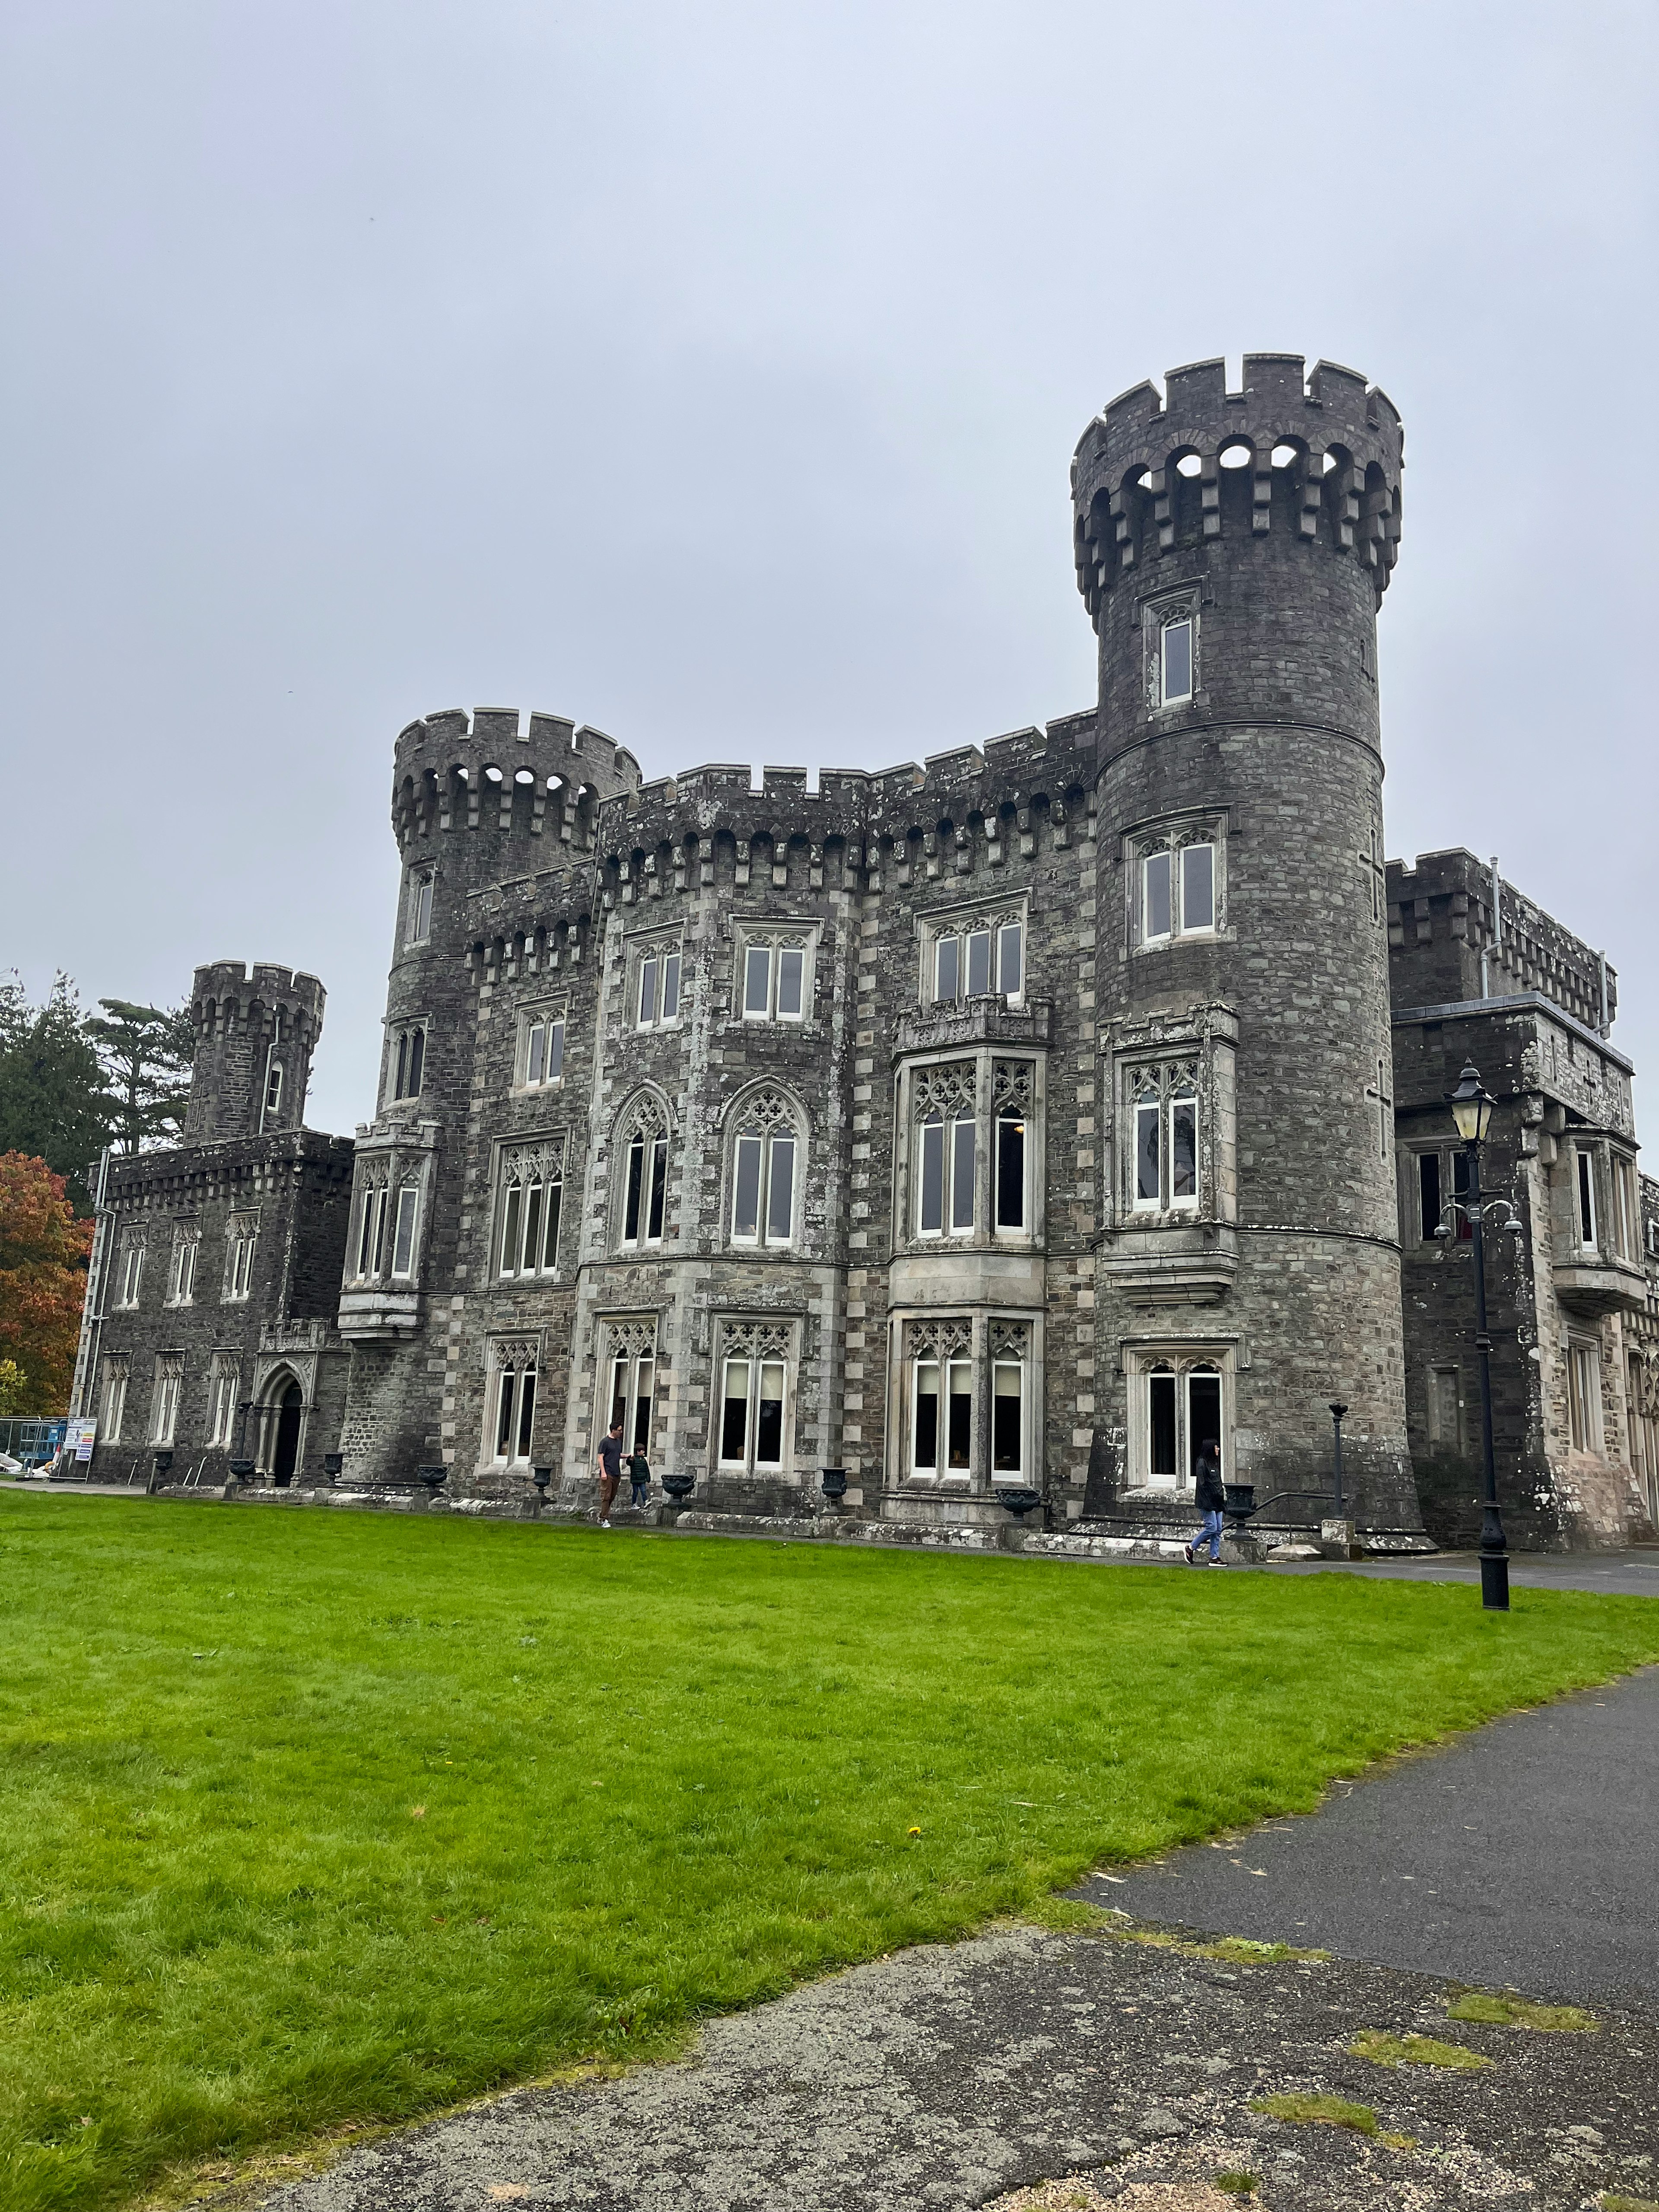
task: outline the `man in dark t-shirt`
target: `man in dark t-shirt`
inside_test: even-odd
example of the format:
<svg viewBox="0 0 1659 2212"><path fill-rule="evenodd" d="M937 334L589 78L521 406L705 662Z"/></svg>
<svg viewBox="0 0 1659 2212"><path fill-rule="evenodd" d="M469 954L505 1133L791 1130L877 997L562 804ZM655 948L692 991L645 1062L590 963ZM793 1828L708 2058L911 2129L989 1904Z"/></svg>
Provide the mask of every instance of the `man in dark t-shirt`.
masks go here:
<svg viewBox="0 0 1659 2212"><path fill-rule="evenodd" d="M601 1441L596 1461L599 1473L599 1527L608 1529L611 1526L609 1516L620 1480L623 1423L619 1418Z"/></svg>

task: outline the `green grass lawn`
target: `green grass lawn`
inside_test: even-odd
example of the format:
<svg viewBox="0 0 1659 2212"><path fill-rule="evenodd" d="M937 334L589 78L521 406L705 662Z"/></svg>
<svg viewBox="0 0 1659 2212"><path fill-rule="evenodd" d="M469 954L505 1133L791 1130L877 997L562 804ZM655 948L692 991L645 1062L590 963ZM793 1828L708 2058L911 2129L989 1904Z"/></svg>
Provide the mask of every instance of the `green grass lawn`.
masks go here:
<svg viewBox="0 0 1659 2212"><path fill-rule="evenodd" d="M1510 1617L1486 1616L1467 1588L1052 1565L349 1515L0 1496L3 1607L0 2137L4 2207L92 2207L126 2197L180 2165L297 2139L344 2121L404 2118L572 2061L661 2050L699 2014L766 1996L828 1968L1026 1908L1087 1868L1316 1802L1325 1782L1384 1753L1659 1656L1659 1606L1638 1599L1521 1591Z"/></svg>

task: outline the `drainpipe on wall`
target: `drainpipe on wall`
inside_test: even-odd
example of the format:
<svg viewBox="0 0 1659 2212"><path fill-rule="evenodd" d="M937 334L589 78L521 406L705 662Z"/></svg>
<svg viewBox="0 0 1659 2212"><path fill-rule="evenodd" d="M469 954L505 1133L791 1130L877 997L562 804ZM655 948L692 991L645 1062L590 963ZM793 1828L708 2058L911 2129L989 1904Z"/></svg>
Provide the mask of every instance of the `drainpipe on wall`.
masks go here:
<svg viewBox="0 0 1659 2212"><path fill-rule="evenodd" d="M1605 951L1598 954L1600 1001L1600 1034L1605 1039L1610 1035L1610 1024L1608 1008L1607 964Z"/></svg>

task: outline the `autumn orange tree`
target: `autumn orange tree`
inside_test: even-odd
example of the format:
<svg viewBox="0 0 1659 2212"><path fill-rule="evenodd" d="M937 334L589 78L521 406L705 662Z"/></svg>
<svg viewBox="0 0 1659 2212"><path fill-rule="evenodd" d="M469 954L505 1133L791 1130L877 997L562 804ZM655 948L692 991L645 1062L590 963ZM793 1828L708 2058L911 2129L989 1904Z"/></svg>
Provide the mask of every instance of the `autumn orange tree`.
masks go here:
<svg viewBox="0 0 1659 2212"><path fill-rule="evenodd" d="M0 1361L14 1361L24 1377L15 1411L29 1414L59 1414L66 1409L71 1384L94 1224L76 1218L65 1194L65 1177L52 1172L43 1159L15 1151L0 1154Z"/></svg>

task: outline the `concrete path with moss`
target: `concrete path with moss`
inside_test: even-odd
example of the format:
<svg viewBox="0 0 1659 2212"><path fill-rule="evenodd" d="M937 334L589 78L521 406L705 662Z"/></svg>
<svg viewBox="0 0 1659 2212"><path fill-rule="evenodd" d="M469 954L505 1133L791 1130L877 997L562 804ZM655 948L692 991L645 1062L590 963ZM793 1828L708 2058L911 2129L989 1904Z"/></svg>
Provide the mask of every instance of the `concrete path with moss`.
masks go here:
<svg viewBox="0 0 1659 2212"><path fill-rule="evenodd" d="M1117 2206L1121 2212L1219 2212L1249 2174L1255 2203L1292 2212L1522 2203L1532 2212L1581 2212L1602 2202L1659 2204L1659 1966L1651 1899L1659 1853L1659 1669L1617 1686L1499 1723L1441 1753L1407 1761L1337 1793L1321 1814L1255 1832L1243 1847L1200 1848L1083 1893L1105 1907L1085 1929L1019 1928L889 1957L706 2027L685 2063L526 2089L362 2148L257 2194L266 2212L456 2212L502 2203L572 2212L919 2212L919 2208ZM1577 2003L1582 2019L1466 2000L1463 1983Z"/></svg>

